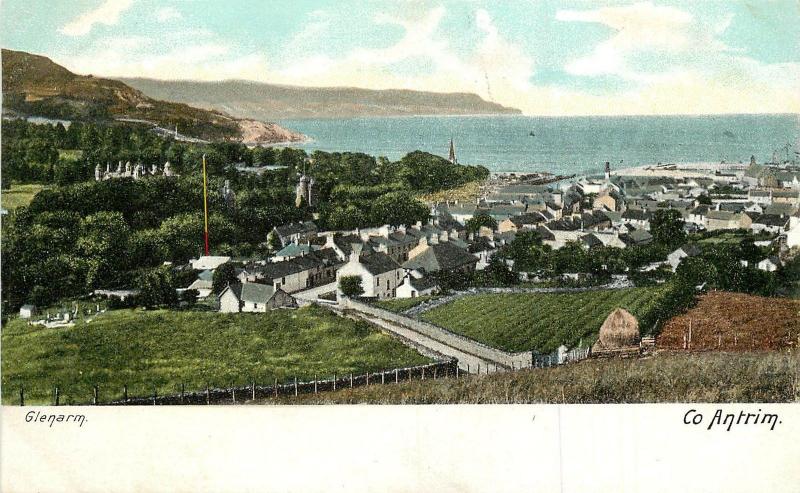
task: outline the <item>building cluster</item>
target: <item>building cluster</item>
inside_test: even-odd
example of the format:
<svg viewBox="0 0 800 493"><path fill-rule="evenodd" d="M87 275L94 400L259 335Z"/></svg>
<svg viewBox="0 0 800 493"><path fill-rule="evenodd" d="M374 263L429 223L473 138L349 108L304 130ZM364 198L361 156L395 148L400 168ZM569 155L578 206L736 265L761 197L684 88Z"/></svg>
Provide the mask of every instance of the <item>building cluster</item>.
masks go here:
<svg viewBox="0 0 800 493"><path fill-rule="evenodd" d="M658 210L674 210L683 218L685 229L690 232L741 229L768 234L790 247L800 245L800 169L753 164L726 173L678 173L667 176L613 175L607 163L602 178L583 178L555 186L508 183L490 188L474 203L441 203L432 205L429 221L409 226L390 226L342 231L320 231L313 221L298 222L275 227L268 238L275 251L271 258L236 260L226 257L202 257L192 262L198 278L186 289L196 289L202 298L212 295L213 271L223 263L234 262L236 278L219 296L219 310L226 312L255 312L298 305L297 293L315 290L321 294L337 292L342 277L360 277L364 297L379 299L416 297L438 292L437 272L468 273L486 268L496 250L514 241L519 232L536 231L544 244L558 250L571 242L588 249L602 246L621 248L651 243L650 221ZM696 246L686 245L671 253L663 265L675 269L683 259L700 254ZM313 204L313 179L303 174L297 187L297 203ZM475 233L467 234L466 222L481 214L495 219L496 227L483 226ZM758 263L758 268L771 271L777 269L781 260L772 256Z"/></svg>
<svg viewBox="0 0 800 493"><path fill-rule="evenodd" d="M162 170L155 164L149 168L145 165L138 163L134 165L129 161L124 164L119 160L117 167L112 170L110 163L107 163L104 171L99 163L95 168L95 180L99 181L122 178L130 178L137 179L155 176L168 176L166 177L178 176L172 170L170 162L166 161Z"/></svg>

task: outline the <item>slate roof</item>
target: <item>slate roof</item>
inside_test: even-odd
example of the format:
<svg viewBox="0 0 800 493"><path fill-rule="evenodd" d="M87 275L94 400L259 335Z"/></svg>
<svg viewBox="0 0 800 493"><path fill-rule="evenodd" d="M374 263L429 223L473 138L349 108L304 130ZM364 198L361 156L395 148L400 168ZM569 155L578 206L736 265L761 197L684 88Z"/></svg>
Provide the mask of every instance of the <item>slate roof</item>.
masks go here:
<svg viewBox="0 0 800 493"><path fill-rule="evenodd" d="M275 291L273 286L256 283L245 283L241 285L241 289L240 300L257 303L266 303L273 295Z"/></svg>
<svg viewBox="0 0 800 493"><path fill-rule="evenodd" d="M789 220L788 216L784 216L769 214L760 214L753 222L757 224L762 224L768 226L785 227Z"/></svg>
<svg viewBox="0 0 800 493"><path fill-rule="evenodd" d="M364 254L363 252L359 258L360 263L373 275L377 275L400 268L400 266L393 258L382 252L373 252Z"/></svg>
<svg viewBox="0 0 800 493"><path fill-rule="evenodd" d="M224 294L226 290L228 290L232 291L235 296L238 300L241 300L241 296L242 284L240 283L232 283L234 284L230 284L216 297L220 297Z"/></svg>
<svg viewBox="0 0 800 493"><path fill-rule="evenodd" d="M682 250L687 256L691 257L696 256L702 253L702 249L697 244L691 243L687 243L680 247L679 250Z"/></svg>
<svg viewBox="0 0 800 493"><path fill-rule="evenodd" d="M511 217L509 219L515 226L520 227L527 225L534 225L540 223L546 222L546 217L538 212L531 212Z"/></svg>
<svg viewBox="0 0 800 493"><path fill-rule="evenodd" d="M652 241L653 237L648 231L642 229L638 229L630 232L626 234L620 235L620 239L624 241L627 244L631 244L635 245L646 244Z"/></svg>
<svg viewBox="0 0 800 493"><path fill-rule="evenodd" d="M403 263L403 267L408 269L421 270L428 273L443 270L453 270L471 264L477 263L478 258L466 251L447 242L430 245L416 256Z"/></svg>
<svg viewBox="0 0 800 493"><path fill-rule="evenodd" d="M276 233L281 237L286 237L297 234L312 233L317 232L317 226L311 221L304 222L292 223L289 224L275 227Z"/></svg>
<svg viewBox="0 0 800 493"><path fill-rule="evenodd" d="M420 278L416 278L409 275L408 278L412 287L418 291L423 291L438 286L436 279L431 276L424 276Z"/></svg>
<svg viewBox="0 0 800 493"><path fill-rule="evenodd" d="M293 242L289 244L283 248L279 251L275 253L275 257L293 257L302 255L310 252L319 248L318 246L313 246L305 244L301 244L299 245Z"/></svg>
<svg viewBox="0 0 800 493"><path fill-rule="evenodd" d="M628 209L622 214L622 218L632 220L649 221L653 215L648 211L640 209Z"/></svg>

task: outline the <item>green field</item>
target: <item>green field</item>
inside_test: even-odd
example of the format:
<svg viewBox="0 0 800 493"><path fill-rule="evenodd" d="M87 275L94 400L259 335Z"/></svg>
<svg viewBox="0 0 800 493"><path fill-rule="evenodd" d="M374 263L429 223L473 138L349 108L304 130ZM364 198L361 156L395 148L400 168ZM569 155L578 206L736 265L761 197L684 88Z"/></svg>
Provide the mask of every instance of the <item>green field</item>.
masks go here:
<svg viewBox="0 0 800 493"><path fill-rule="evenodd" d="M36 194L44 188L44 186L39 184L15 184L8 190L3 190L0 194L0 202L2 202L2 207L7 210L12 210L18 207L28 205Z"/></svg>
<svg viewBox="0 0 800 493"><path fill-rule="evenodd" d="M375 306L394 312L399 313L403 312L426 301L428 301L435 298L435 296L422 296L415 298L402 298L381 300L374 302Z"/></svg>
<svg viewBox="0 0 800 493"><path fill-rule="evenodd" d="M83 154L83 150L73 149L59 149L59 158L63 159L68 160L76 161L82 158Z"/></svg>
<svg viewBox="0 0 800 493"><path fill-rule="evenodd" d="M310 307L297 310L278 310L264 314L225 314L202 312L119 310L102 314L89 323L82 321L72 327L47 329L40 326L30 326L23 320L13 319L2 329L2 404L18 404L20 385L25 387L26 403L50 403L53 386L59 386L62 403L91 401L93 385L99 385L101 401L119 398L125 384L131 397L152 395L154 387L160 395L176 393L183 382L188 390L203 390L208 382L212 387L243 386L254 380L259 384L272 385L274 377L284 383L296 376L301 380L351 373L358 373L426 363L428 359L365 323L339 317L321 308Z"/></svg>
<svg viewBox="0 0 800 493"><path fill-rule="evenodd" d="M584 347L594 341L601 325L610 312L619 307L625 308L638 318L644 316L663 291L663 287L651 288L634 288L618 290L602 290L577 293L539 293L483 294L462 297L422 314L423 319L473 339L507 351L524 351L533 349L545 353L550 352L562 344L574 348L582 339Z"/></svg>

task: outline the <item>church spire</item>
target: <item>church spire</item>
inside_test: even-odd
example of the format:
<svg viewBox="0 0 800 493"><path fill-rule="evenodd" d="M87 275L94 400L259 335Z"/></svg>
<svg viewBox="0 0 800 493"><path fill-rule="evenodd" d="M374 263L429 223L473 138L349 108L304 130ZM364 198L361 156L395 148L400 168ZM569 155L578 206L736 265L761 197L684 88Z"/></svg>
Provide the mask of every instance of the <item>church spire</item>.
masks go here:
<svg viewBox="0 0 800 493"><path fill-rule="evenodd" d="M454 145L452 137L451 136L449 150L449 155L448 160L453 164L457 164L457 161L455 153Z"/></svg>

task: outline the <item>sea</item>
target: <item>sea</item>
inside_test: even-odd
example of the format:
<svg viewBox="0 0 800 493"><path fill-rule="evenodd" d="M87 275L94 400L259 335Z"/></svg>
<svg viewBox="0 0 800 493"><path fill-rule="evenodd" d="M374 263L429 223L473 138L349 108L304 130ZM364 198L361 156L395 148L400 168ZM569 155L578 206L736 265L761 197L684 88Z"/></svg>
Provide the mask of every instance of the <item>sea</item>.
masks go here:
<svg viewBox="0 0 800 493"><path fill-rule="evenodd" d="M447 157L450 139L454 142L459 163L483 165L495 172L549 172L555 174L591 175L601 173L605 162L612 162L612 168L625 168L662 163L748 163L752 154L758 162L771 162L774 153L783 158L797 159L800 148L800 115L794 114L770 115L568 117L500 116L420 116L287 120L277 121L281 125L300 132L311 138L307 143L291 145L309 150L362 152L395 160L414 150L421 150Z"/></svg>

